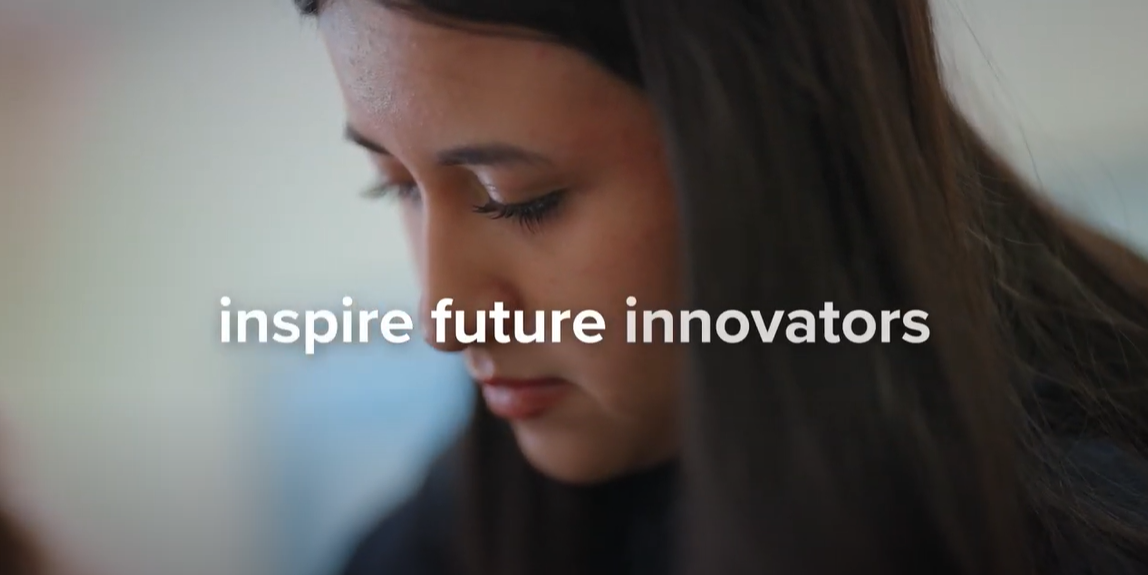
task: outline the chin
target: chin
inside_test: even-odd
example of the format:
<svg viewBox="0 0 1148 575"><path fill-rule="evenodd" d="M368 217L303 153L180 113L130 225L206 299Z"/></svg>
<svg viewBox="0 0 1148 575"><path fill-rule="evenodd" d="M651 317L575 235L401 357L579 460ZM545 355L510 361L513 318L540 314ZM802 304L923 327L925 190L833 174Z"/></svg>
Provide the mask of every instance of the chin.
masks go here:
<svg viewBox="0 0 1148 575"><path fill-rule="evenodd" d="M514 432L519 448L530 465L544 475L558 482L576 485L592 485L606 482L634 471L639 466L623 453L617 442L604 441L598 438L551 437L546 434L524 429L516 426Z"/></svg>

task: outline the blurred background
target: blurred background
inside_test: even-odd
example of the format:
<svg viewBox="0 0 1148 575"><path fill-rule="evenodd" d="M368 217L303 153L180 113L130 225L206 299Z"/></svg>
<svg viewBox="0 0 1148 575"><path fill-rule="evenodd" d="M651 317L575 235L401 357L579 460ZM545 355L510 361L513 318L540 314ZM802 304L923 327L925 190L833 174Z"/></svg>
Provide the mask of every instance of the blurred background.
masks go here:
<svg viewBox="0 0 1148 575"><path fill-rule="evenodd" d="M428 462L464 422L472 394L457 360L417 345L324 346L313 358L283 346L223 346L218 339L219 298L229 295L237 308L337 309L345 295L366 307L414 309L418 293L392 210L357 197L373 176L365 157L341 140L342 104L313 26L297 18L289 0L0 0L0 457L6 503L19 511L61 556L91 575L325 575L342 558L355 533L412 490ZM1129 0L939 0L937 10L953 92L994 141L1062 203L1148 251L1148 1Z"/></svg>

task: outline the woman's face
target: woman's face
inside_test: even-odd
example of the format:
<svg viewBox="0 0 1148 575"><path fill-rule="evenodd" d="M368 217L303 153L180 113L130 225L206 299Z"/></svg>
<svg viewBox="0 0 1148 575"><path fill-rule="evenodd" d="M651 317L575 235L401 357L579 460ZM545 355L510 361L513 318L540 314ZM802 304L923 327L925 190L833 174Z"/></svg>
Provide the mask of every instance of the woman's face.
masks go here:
<svg viewBox="0 0 1148 575"><path fill-rule="evenodd" d="M521 449L535 467L560 480L583 483L599 481L672 458L677 448L678 381L682 372L680 351L667 344L626 343L627 297L634 296L637 309L680 309L679 237L672 189L654 115L644 95L574 51L537 40L434 26L365 0L337 0L323 11L318 21L344 95L351 137L369 150L380 177L397 196L423 289L422 323L436 348L464 353L472 377L481 382L486 403L493 412L509 420ZM489 321L486 343L460 344L451 321L441 343L437 342L429 313L441 298L453 298L452 311L465 310L467 333L473 333L475 312L500 302L509 310L525 310L527 333L533 333L535 311L546 311L546 344L514 342L513 320L504 322L511 343L497 343ZM576 340L570 319L562 322L561 342L551 343L551 310L598 310L607 322L601 343L589 344Z"/></svg>

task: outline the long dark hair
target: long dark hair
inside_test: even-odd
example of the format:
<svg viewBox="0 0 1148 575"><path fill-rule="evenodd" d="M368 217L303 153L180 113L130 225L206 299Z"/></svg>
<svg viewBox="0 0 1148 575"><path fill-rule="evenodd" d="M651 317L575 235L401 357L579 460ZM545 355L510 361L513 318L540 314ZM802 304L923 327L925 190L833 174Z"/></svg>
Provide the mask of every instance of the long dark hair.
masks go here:
<svg viewBox="0 0 1148 575"><path fill-rule="evenodd" d="M924 0L498 0L378 0L382 3L451 26L494 23L540 30L644 90L660 116L684 222L690 310L809 309L927 310L932 337L926 344L694 344L687 387L683 463L686 509L681 564L689 574L836 573L1012 575L1061 572L1070 565L1148 565L1148 530L1079 469L1072 450L1081 442L1098 441L1135 458L1146 454L1148 435L1148 262L1043 203L970 127L943 86L928 3ZM467 437L471 565L475 573L505 575L588 573L581 552L595 526L594 512L578 503L578 491L549 482L528 467L505 428L479 409ZM298 0L303 11L317 11L317 0Z"/></svg>

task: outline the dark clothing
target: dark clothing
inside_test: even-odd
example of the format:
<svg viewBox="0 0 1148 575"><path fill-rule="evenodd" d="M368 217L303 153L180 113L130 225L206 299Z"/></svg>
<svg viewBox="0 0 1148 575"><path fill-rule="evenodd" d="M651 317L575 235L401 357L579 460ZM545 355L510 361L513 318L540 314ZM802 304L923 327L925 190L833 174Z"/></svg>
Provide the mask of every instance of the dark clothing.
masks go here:
<svg viewBox="0 0 1148 575"><path fill-rule="evenodd" d="M608 514L599 524L603 529L595 534L594 573L601 575L669 575L670 568L677 473L676 465L664 465L645 472L628 476L591 489L587 502ZM457 525L458 502L454 487L458 472L456 459L444 458L432 467L422 488L374 527L358 545L342 575L459 575L456 565L450 562L456 549L452 547L451 529Z"/></svg>
<svg viewBox="0 0 1148 575"><path fill-rule="evenodd" d="M445 459L432 469L422 489L376 526L358 545L342 575L458 575L447 561L451 553L448 529L455 524L456 504L452 490L453 468ZM594 488L609 502L612 516L618 519L607 523L623 531L600 534L610 542L612 552L600 573L632 575L671 575L674 468L667 466ZM1079 470L1080 486L1110 504L1113 512L1148 527L1148 463L1102 442L1079 442L1068 450L1070 466ZM1071 565L1059 563L1055 573L1070 575L1148 575L1148 566L1105 546L1085 543L1081 549L1073 549Z"/></svg>

